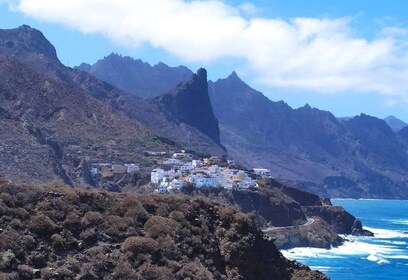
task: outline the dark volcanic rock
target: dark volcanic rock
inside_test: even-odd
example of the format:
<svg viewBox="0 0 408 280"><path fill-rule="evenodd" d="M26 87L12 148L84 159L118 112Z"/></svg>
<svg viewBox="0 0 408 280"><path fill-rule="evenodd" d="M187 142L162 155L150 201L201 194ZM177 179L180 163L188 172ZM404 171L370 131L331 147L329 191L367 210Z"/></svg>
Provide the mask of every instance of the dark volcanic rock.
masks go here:
<svg viewBox="0 0 408 280"><path fill-rule="evenodd" d="M208 93L207 74L206 69L199 69L196 74L194 74L190 80L182 83L167 93L157 98L158 102L168 111L180 121L192 126L196 128L212 139L216 143L220 144L220 138L219 134L218 121L214 116Z"/></svg>
<svg viewBox="0 0 408 280"><path fill-rule="evenodd" d="M339 206L305 206L307 207L302 207L305 214L309 217L316 216L320 217L329 224L334 231L340 234L348 234L370 236L374 235L370 232L363 229L360 221L348 212L343 208Z"/></svg>
<svg viewBox="0 0 408 280"><path fill-rule="evenodd" d="M286 226L291 226L295 224L306 222L306 217L303 212L301 207L295 200L276 189L267 189L269 190L257 191L232 191L233 204L239 207L239 209L245 213L249 213L254 212L260 219L259 220L263 222L263 227L270 226L275 226L279 227Z"/></svg>

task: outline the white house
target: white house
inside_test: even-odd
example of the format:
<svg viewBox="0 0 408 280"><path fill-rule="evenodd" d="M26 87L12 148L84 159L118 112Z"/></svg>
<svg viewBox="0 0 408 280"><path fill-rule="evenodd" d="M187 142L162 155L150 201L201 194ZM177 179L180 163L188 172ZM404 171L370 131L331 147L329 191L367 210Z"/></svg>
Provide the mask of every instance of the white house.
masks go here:
<svg viewBox="0 0 408 280"><path fill-rule="evenodd" d="M125 164L125 165L127 168L127 173L131 174L137 172L139 169L139 165L135 164Z"/></svg>
<svg viewBox="0 0 408 280"><path fill-rule="evenodd" d="M258 186L258 185L254 180L248 179L244 179L246 180L238 181L237 183L237 187L241 189L257 188Z"/></svg>
<svg viewBox="0 0 408 280"><path fill-rule="evenodd" d="M253 170L254 174L261 176L263 178L267 178L271 177L271 174L269 169L263 168L254 168Z"/></svg>
<svg viewBox="0 0 408 280"><path fill-rule="evenodd" d="M185 183L184 182L183 180L177 179L173 179L170 183L168 189L170 191L178 191L182 188L183 188Z"/></svg>
<svg viewBox="0 0 408 280"><path fill-rule="evenodd" d="M159 184L164 177L165 173L164 175L165 171L162 169L161 169L157 168L159 169L154 169L151 173L151 182L157 184Z"/></svg>
<svg viewBox="0 0 408 280"><path fill-rule="evenodd" d="M189 171L191 171L193 168L192 164L189 162L187 163L186 163L181 166L180 165L180 169L179 167L180 171L184 172Z"/></svg>
<svg viewBox="0 0 408 280"><path fill-rule="evenodd" d="M99 172L98 168L96 167L92 167L90 171L93 176L96 176Z"/></svg>
<svg viewBox="0 0 408 280"><path fill-rule="evenodd" d="M195 185L196 188L209 187L215 187L220 184L221 181L220 178L215 178L200 174L195 174L197 175L192 175L188 177L188 181Z"/></svg>
<svg viewBox="0 0 408 280"><path fill-rule="evenodd" d="M165 160L164 159L163 164L168 165L181 165L182 163L180 159L176 158L170 158Z"/></svg>
<svg viewBox="0 0 408 280"><path fill-rule="evenodd" d="M199 160L192 160L192 164L193 168L195 168L203 166L203 161Z"/></svg>

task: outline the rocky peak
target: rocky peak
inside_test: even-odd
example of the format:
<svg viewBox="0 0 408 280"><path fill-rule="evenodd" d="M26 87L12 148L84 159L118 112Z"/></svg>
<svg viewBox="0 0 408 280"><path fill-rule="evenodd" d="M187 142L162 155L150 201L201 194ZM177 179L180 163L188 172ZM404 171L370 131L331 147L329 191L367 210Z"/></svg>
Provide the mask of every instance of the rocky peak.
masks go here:
<svg viewBox="0 0 408 280"><path fill-rule="evenodd" d="M196 128L211 138L215 143L219 144L220 140L218 124L218 121L214 115L208 92L207 73L205 69L201 68L187 81L181 83L167 93L156 98L155 99L168 111L181 122L183 122Z"/></svg>
<svg viewBox="0 0 408 280"><path fill-rule="evenodd" d="M58 60L56 51L54 47L44 36L41 32L27 25L23 25L19 27L14 29L10 29L0 30L0 54L11 57L16 57L19 59L30 59L30 57L36 56L41 59L46 58L52 61L60 63L60 61Z"/></svg>

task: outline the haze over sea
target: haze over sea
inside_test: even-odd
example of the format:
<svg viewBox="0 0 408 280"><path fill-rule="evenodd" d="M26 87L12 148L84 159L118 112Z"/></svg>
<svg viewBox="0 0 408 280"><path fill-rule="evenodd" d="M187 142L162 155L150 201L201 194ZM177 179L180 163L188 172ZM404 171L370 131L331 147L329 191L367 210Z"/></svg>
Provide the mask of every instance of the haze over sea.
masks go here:
<svg viewBox="0 0 408 280"><path fill-rule="evenodd" d="M365 279L408 279L408 201L392 200L359 200L333 199L332 204L342 206L362 221L364 227L375 233L375 237L360 237L344 236L348 239L343 246L329 250L312 248L299 248L288 250L282 252L286 257L297 260L323 272L334 280Z"/></svg>

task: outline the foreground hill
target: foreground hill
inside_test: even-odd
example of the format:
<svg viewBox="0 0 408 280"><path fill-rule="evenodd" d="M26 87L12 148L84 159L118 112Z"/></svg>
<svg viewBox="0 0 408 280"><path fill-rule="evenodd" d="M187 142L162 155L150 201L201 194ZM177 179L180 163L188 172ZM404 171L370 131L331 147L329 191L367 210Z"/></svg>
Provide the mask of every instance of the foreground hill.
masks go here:
<svg viewBox="0 0 408 280"><path fill-rule="evenodd" d="M41 187L24 187L3 183L0 187L0 209L2 216L0 220L0 253L2 257L0 261L1 279L187 279L309 279L318 280L327 278L318 272L310 271L307 267L286 259L281 255L272 242L263 238L261 233L256 227L251 217L206 199L200 198L169 196L139 196L132 194L118 194L58 187L51 188Z"/></svg>

